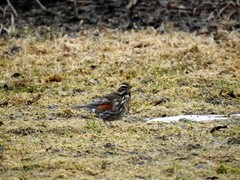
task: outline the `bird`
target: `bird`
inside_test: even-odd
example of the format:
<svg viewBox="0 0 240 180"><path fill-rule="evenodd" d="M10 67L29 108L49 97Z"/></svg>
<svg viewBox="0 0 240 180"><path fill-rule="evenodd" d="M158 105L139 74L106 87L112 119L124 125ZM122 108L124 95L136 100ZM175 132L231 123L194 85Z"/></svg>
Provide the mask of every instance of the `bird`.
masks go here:
<svg viewBox="0 0 240 180"><path fill-rule="evenodd" d="M106 95L100 97L94 100L90 103L85 105L78 106L78 108L82 108L91 111L89 112L95 113L96 117L97 117L103 120L107 127L109 127L110 126L106 123L116 120L120 119L126 115L129 111L130 110L131 90L132 86L128 83L124 82L125 83L121 83L118 89L118 90Z"/></svg>

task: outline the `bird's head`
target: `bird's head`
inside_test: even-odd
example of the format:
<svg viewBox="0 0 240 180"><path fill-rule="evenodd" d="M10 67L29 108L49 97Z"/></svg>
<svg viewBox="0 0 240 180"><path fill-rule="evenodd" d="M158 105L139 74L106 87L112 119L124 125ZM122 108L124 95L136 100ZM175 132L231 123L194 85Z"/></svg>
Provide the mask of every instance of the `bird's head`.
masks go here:
<svg viewBox="0 0 240 180"><path fill-rule="evenodd" d="M129 83L124 82L124 83L121 84L118 90L118 92L120 95L129 94L132 92L130 91L132 87Z"/></svg>

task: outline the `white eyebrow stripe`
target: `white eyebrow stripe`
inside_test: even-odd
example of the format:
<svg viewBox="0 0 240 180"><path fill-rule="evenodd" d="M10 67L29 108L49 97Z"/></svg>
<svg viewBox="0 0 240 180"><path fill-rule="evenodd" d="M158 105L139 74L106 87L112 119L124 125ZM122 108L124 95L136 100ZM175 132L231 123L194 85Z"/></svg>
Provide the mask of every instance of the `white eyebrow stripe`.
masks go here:
<svg viewBox="0 0 240 180"><path fill-rule="evenodd" d="M121 87L119 88L123 87L127 88L129 87L125 84L123 84L119 86Z"/></svg>

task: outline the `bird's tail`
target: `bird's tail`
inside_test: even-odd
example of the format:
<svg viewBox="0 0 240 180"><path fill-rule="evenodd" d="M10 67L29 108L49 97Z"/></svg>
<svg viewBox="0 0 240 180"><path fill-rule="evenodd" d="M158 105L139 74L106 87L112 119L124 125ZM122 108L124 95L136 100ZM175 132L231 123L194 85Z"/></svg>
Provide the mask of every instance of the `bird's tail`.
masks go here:
<svg viewBox="0 0 240 180"><path fill-rule="evenodd" d="M90 104L86 105L75 105L69 106L73 109L84 109L88 110L92 112L95 112L96 107L93 105L88 105Z"/></svg>
<svg viewBox="0 0 240 180"><path fill-rule="evenodd" d="M88 107L85 105L71 105L69 106L73 109L79 109L83 108L87 109Z"/></svg>

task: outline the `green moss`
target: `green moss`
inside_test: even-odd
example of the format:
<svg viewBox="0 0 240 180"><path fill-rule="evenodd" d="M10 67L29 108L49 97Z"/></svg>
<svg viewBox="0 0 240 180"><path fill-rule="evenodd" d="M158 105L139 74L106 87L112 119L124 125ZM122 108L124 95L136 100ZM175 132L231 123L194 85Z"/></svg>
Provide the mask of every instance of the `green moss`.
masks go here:
<svg viewBox="0 0 240 180"><path fill-rule="evenodd" d="M217 169L217 173L224 174L232 173L240 175L240 168L235 168L230 166L226 164L221 164L219 168Z"/></svg>

